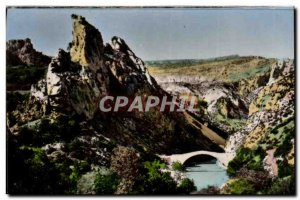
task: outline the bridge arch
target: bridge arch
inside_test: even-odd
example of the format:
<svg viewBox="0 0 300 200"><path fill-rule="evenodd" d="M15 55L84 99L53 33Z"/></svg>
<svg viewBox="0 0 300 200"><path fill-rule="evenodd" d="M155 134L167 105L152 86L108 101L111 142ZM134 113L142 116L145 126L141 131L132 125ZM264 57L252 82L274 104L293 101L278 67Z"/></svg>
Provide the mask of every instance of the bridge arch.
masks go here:
<svg viewBox="0 0 300 200"><path fill-rule="evenodd" d="M217 161L219 160L214 156L205 154L199 154L201 155L196 155L192 156L189 158L188 158L182 163L185 167L192 166L197 163L204 163L214 161L212 162Z"/></svg>
<svg viewBox="0 0 300 200"><path fill-rule="evenodd" d="M183 164L189 159L192 157L202 155L207 155L216 158L220 163L222 165L226 168L230 160L232 160L235 154L233 153L224 153L205 151L194 151L196 152L191 152L183 154L174 154L169 156L163 155L159 155L161 158L165 160L170 164L177 161Z"/></svg>

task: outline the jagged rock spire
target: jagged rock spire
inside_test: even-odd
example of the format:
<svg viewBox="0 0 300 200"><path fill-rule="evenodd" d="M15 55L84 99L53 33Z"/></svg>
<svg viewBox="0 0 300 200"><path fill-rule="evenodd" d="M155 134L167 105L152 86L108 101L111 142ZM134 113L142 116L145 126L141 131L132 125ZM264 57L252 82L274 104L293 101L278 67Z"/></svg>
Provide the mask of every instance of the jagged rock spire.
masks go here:
<svg viewBox="0 0 300 200"><path fill-rule="evenodd" d="M86 21L84 17L73 14L72 16L73 22L73 33L72 31L73 37L72 46L70 50L71 60L80 64L83 66L88 67L92 70L95 71L102 65L103 61L103 52L104 48L102 36L98 29L97 29Z"/></svg>
<svg viewBox="0 0 300 200"><path fill-rule="evenodd" d="M98 101L100 97L113 93L118 95L122 94L129 95L134 95L139 89L147 87L154 91L159 87L153 78L150 76L144 63L129 47L124 40L118 37L114 36L110 42L104 46L101 34L97 29L86 21L84 17L72 14L73 24L73 38L70 48L70 52L66 52L62 49L59 49L58 54L51 62L48 67L47 75L45 81L40 82L41 88L45 89L40 92L34 88L32 95L40 99L42 93L44 95L42 99L50 106L53 111L66 112L74 111L78 114L83 114L88 119L92 119L98 108Z"/></svg>

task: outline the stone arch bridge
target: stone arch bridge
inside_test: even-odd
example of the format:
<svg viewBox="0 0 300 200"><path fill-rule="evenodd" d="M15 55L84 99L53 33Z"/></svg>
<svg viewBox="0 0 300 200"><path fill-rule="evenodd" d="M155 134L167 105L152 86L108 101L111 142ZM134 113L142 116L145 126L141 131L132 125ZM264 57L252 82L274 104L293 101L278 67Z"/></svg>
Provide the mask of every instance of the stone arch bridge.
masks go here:
<svg viewBox="0 0 300 200"><path fill-rule="evenodd" d="M165 160L170 164L177 161L183 164L190 158L200 155L207 155L211 156L215 158L226 168L227 168L229 161L233 159L235 155L234 153L222 153L207 151L193 151L195 152L191 152L182 154L173 154L168 156L166 155L159 155L160 158Z"/></svg>

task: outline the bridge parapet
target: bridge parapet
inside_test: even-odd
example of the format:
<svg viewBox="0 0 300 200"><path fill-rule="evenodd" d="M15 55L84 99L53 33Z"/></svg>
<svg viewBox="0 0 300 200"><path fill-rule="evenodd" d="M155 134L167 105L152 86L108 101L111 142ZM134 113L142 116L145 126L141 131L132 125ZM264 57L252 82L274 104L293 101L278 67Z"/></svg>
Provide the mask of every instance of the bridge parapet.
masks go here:
<svg viewBox="0 0 300 200"><path fill-rule="evenodd" d="M171 165L175 162L177 161L181 163L182 164L184 164L189 158L200 155L208 155L213 157L217 159L223 167L227 168L229 161L233 159L235 155L235 153L224 153L205 151L194 151L196 152L191 152L183 154L174 154L169 156L165 155L159 155L160 158L165 160Z"/></svg>

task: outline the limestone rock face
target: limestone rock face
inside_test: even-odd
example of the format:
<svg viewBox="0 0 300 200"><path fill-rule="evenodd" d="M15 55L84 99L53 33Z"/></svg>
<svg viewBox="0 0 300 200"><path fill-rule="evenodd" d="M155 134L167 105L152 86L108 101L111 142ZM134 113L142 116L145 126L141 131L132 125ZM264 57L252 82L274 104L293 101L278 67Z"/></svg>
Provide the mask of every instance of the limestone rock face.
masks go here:
<svg viewBox="0 0 300 200"><path fill-rule="evenodd" d="M183 78L174 80L175 83L169 82L161 85L163 89L171 92L176 95L187 94L197 96L207 102L207 110L206 114L201 117L210 123L210 124L224 132L229 133L234 133L235 131L233 125L237 124L235 119L240 119L241 121L245 121L248 115L248 109L249 103L238 93L238 89L236 85L231 83L226 83L219 81L207 81L194 79ZM185 83L180 83L183 81Z"/></svg>
<svg viewBox="0 0 300 200"><path fill-rule="evenodd" d="M70 50L70 54L72 62L78 63L86 68L94 71L95 72L102 67L103 59L103 52L104 48L103 45L103 41L101 33L94 27L87 22L84 17L75 15L73 13L72 17L73 21L73 37L72 46Z"/></svg>
<svg viewBox="0 0 300 200"><path fill-rule="evenodd" d="M270 76L270 72L268 72L266 73L261 75L257 75L252 77L248 79L243 79L241 80L237 83L238 87L238 92L240 96L244 98L246 102L251 103L253 99L262 88L263 87L268 83Z"/></svg>
<svg viewBox="0 0 300 200"><path fill-rule="evenodd" d="M34 49L30 39L26 38L25 40L13 40L7 41L6 46L6 59L7 65L32 65L39 66L41 67L46 66L50 63L51 59L50 57L45 55L40 52L38 52Z"/></svg>
<svg viewBox="0 0 300 200"><path fill-rule="evenodd" d="M141 59L136 56L123 39L115 36L105 46L100 32L86 21L84 17L72 15L73 23L73 39L70 45L70 52L66 52L60 48L57 56L52 59L48 67L46 79L39 84L44 86L32 85L32 96L43 100L46 107L54 111L64 112L75 111L79 115L83 114L88 119L92 119L98 108L99 98L102 96L115 93L127 95L133 95L137 90L145 87L151 90L157 90L159 88L154 79L150 76L144 63Z"/></svg>
<svg viewBox="0 0 300 200"><path fill-rule="evenodd" d="M233 152L242 146L253 149L257 147L258 143L270 143L273 148L281 144L287 134L286 130L292 130L294 126L294 122L293 122L295 113L294 108L294 102L295 98L294 89L294 64L293 60L279 60L276 65L273 66L271 70L269 81L266 85L259 88L255 93L252 101L249 107L249 114L246 127L229 137L225 151L229 152ZM287 126L280 136L282 130L275 127ZM272 132L276 129L276 134Z"/></svg>
<svg viewBox="0 0 300 200"><path fill-rule="evenodd" d="M23 113L19 112L13 115L15 120L8 126L19 126L14 122L21 122L25 125L37 120L48 119L55 124L63 116L76 116L76 122L80 122L80 133L76 137L86 148L84 156L88 152L89 156L95 158L102 164L107 164L108 152L98 144L104 141L101 136L110 139L117 144L135 147L156 153L179 153L203 149L207 150L222 151L220 147L203 134L200 129L185 126L187 120L183 113L168 113L160 112L158 105L149 112L104 113L99 110L99 101L102 96L131 96L129 97L154 95L161 96L171 96L159 87L154 78L151 77L145 64L120 37L114 36L109 42L104 45L101 33L81 16L72 15L73 23L73 39L69 46L69 52L59 48L58 54L53 58L48 66L46 77L31 87L30 99L24 106ZM61 159L65 157L76 158L77 153L64 154L62 149L58 149L48 155L53 159ZM93 141L100 139L93 147Z"/></svg>
<svg viewBox="0 0 300 200"><path fill-rule="evenodd" d="M79 114L83 114L89 119L91 119L97 109L97 98L99 97L100 93L99 87L94 78L96 75L91 71L87 73L89 70L78 64L71 61L70 55L62 50L60 50L57 57L53 59L48 68L47 77L47 94L49 98L49 104L53 109L63 111L68 111L75 110Z"/></svg>
<svg viewBox="0 0 300 200"><path fill-rule="evenodd" d="M131 95L136 92L137 89L146 85L158 90L158 86L156 82L150 75L147 69L143 60L136 56L132 50L128 46L124 40L118 37L114 36L109 43L105 44L105 51L106 61L105 63L108 67L114 78L119 84L127 95Z"/></svg>

